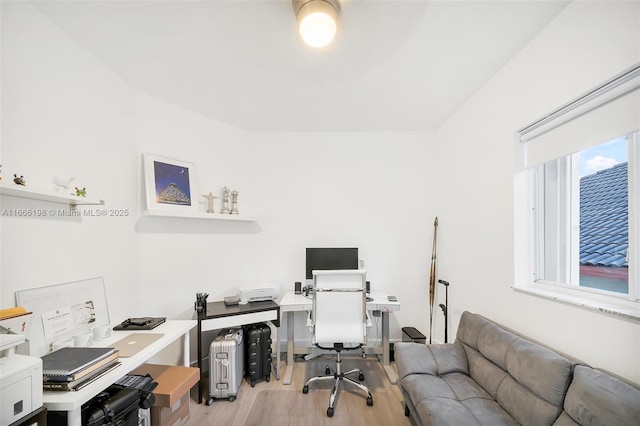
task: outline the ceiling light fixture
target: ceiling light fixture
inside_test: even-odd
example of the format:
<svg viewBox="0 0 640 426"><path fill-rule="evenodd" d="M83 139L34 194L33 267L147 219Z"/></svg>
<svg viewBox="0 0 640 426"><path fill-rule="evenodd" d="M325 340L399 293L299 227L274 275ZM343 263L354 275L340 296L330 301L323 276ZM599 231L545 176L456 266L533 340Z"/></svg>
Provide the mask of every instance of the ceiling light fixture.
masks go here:
<svg viewBox="0 0 640 426"><path fill-rule="evenodd" d="M296 15L298 28L300 34L305 43L313 47L318 48L327 46L334 38L337 28L337 21L339 5L337 0L293 0L293 7Z"/></svg>

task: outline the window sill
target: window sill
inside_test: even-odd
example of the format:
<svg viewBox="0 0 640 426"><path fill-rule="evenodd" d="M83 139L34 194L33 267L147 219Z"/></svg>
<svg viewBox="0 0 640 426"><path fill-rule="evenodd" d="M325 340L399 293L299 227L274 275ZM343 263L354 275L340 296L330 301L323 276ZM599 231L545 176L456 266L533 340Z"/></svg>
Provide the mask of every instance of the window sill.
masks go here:
<svg viewBox="0 0 640 426"><path fill-rule="evenodd" d="M516 291L572 305L581 307L602 313L640 322L640 303L628 302L627 303L638 306L632 307L618 306L614 304L598 301L579 295L567 294L563 292L534 287L523 288L513 286L512 288Z"/></svg>

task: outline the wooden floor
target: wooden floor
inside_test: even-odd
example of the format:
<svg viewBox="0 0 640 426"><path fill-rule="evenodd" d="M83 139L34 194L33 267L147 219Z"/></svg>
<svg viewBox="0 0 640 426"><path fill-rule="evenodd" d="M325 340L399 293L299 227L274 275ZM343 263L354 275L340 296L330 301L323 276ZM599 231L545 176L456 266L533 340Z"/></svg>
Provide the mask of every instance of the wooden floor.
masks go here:
<svg viewBox="0 0 640 426"><path fill-rule="evenodd" d="M365 393L347 384L342 386L335 405L334 416L330 418L326 415L332 383L327 382L315 383L310 386L308 394L302 394L302 388L307 378L318 375L323 375L326 365L335 368L335 357L328 356L295 363L291 385L283 385L282 380L275 380L273 373L269 382L259 382L253 388L244 379L235 402L216 400L209 406L195 403L196 393L192 391L192 396L189 425L212 425L309 426L321 425L368 426L377 425L410 426L411 422L404 415L403 399L397 385L391 384L381 364L375 357L371 356L364 360L359 357L343 357L343 372L353 368L360 368L366 377L362 383L368 386L373 396L374 406L367 406ZM205 389L205 396L209 392Z"/></svg>

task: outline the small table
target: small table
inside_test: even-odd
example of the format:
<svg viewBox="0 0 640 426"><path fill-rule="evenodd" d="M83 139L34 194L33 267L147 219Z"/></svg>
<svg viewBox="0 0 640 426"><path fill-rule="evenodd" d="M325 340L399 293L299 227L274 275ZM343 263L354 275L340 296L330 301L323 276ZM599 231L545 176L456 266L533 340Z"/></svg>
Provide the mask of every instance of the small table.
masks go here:
<svg viewBox="0 0 640 426"><path fill-rule="evenodd" d="M275 327L275 335L273 341L278 343L278 328L280 325L280 306L276 303L272 301L253 302L249 303L230 306L225 305L222 301L208 302L206 311L198 314L197 318L198 322L197 327L197 366L202 372L202 333L208 331L262 322L270 321ZM280 378L280 347L276 344L276 352L275 375L278 381ZM202 377L198 385L198 391L197 402L202 403Z"/></svg>

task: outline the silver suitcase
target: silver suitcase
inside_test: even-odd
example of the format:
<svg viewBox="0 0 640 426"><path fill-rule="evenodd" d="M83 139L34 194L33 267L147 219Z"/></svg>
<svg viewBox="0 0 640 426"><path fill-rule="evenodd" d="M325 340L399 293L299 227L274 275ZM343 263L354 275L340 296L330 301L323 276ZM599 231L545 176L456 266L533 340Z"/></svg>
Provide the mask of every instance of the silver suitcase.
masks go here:
<svg viewBox="0 0 640 426"><path fill-rule="evenodd" d="M244 342L242 328L236 329L224 329L215 337L210 346L209 357L209 396L206 404L209 405L216 399L227 399L234 402L238 393L244 374Z"/></svg>

